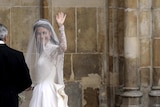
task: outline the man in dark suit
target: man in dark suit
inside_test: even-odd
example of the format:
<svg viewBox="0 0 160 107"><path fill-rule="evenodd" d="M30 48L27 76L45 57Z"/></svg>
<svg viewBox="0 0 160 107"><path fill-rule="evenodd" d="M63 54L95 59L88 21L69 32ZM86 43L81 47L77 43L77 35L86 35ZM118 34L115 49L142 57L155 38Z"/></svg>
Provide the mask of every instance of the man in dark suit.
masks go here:
<svg viewBox="0 0 160 107"><path fill-rule="evenodd" d="M22 52L18 51L7 46L6 43L8 32L7 28L2 24L0 24L0 107L18 107L18 94L30 87L32 83L30 76L28 67L25 61L24 56Z"/></svg>

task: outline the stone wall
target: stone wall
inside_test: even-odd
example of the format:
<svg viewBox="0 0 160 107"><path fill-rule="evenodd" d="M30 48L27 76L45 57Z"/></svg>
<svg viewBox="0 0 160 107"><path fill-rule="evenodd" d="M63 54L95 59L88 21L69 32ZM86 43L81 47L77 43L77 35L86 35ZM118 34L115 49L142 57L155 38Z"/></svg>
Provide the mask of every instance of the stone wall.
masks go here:
<svg viewBox="0 0 160 107"><path fill-rule="evenodd" d="M157 107L160 105L159 98L160 94L159 93L160 89L159 84L159 52L160 54L159 47L159 34L160 25L159 27L160 17L159 18L160 0L108 0L108 25L108 29L109 35L107 39L109 44L108 54L109 56L108 65L109 63L109 71L107 80L108 92L108 106L111 107Z"/></svg>
<svg viewBox="0 0 160 107"><path fill-rule="evenodd" d="M62 11L67 14L67 18L65 24L67 40L68 49L65 54L64 77L66 85L66 92L69 96L69 106L72 107L107 107L106 96L106 53L106 20L106 0L77 0L79 1L71 0L47 0L44 7L43 7L46 12L42 13L40 0L0 0L0 23L4 24L8 27L9 31L9 41L6 43L11 47L24 52L25 55L29 37L32 32L33 23L43 15L51 22L57 33L57 26L55 22L55 15L58 11ZM19 107L27 107L32 93L30 90L26 92L22 93L25 97L25 101ZM30 69L31 74L32 76L32 69Z"/></svg>
<svg viewBox="0 0 160 107"><path fill-rule="evenodd" d="M26 54L26 50L33 23L38 19L43 16L51 22L57 33L57 26L55 22L55 14L59 11L63 11L68 15L65 24L68 49L65 55L64 72L64 76L66 87L66 92L69 96L69 106L72 107L159 107L160 85L159 81L160 75L159 71L160 65L160 53L159 49L160 31L160 1L158 0L76 0L47 0L43 8L46 12L45 13L41 10L40 1L26 0L0 0L0 22L4 24L8 27L10 40L6 43L11 47L22 51ZM25 101L19 106L24 107L28 107L28 103L33 92L29 91L22 93L26 97ZM31 73L32 75L32 68Z"/></svg>

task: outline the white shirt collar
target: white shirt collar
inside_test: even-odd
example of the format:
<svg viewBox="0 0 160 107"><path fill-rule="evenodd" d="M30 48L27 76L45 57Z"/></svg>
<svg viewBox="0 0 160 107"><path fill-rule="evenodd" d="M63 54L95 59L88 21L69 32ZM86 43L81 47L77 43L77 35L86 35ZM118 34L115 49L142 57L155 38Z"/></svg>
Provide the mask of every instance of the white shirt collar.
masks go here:
<svg viewBox="0 0 160 107"><path fill-rule="evenodd" d="M0 44L5 44L5 42L1 40L0 39Z"/></svg>

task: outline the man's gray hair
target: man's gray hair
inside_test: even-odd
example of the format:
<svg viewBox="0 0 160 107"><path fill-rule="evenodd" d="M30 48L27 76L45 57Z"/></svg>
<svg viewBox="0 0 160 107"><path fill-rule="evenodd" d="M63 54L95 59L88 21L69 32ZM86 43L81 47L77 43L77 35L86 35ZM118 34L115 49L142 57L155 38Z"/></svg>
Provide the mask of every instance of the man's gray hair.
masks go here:
<svg viewBox="0 0 160 107"><path fill-rule="evenodd" d="M0 24L0 40L4 40L2 39L9 34L8 33L7 27L2 24Z"/></svg>

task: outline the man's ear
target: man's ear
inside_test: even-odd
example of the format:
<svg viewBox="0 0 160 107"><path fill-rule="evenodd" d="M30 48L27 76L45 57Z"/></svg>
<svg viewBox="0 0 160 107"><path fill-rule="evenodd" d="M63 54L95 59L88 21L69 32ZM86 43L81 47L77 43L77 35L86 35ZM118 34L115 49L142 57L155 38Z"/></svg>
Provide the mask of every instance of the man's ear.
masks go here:
<svg viewBox="0 0 160 107"><path fill-rule="evenodd" d="M3 39L4 43L5 42L7 41L7 37L6 35Z"/></svg>

